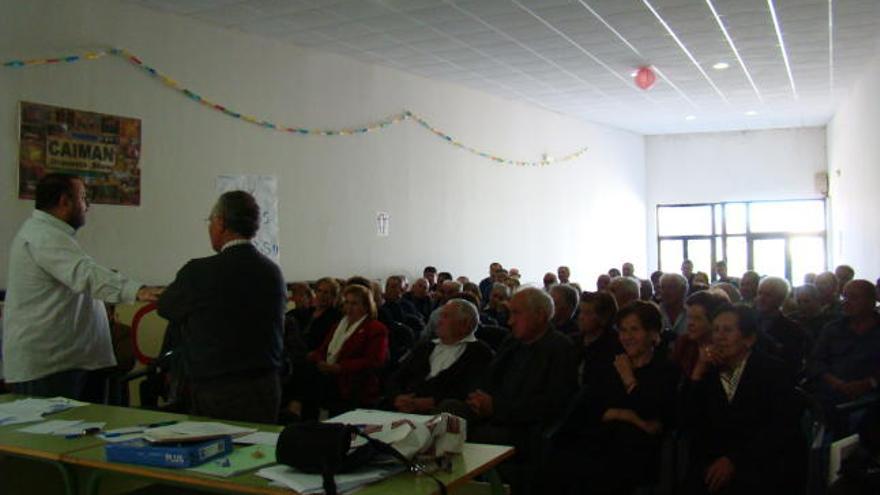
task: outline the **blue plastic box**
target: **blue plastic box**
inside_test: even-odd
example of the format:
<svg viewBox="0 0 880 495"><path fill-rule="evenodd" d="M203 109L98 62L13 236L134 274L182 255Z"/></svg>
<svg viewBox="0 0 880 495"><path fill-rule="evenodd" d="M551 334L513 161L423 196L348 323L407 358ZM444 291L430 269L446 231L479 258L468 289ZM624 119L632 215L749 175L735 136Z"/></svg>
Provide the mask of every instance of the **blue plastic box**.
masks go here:
<svg viewBox="0 0 880 495"><path fill-rule="evenodd" d="M233 449L233 444L230 435L218 438L194 443L154 444L141 439L105 445L105 454L108 461L171 468L187 468L197 466L215 458L229 454Z"/></svg>

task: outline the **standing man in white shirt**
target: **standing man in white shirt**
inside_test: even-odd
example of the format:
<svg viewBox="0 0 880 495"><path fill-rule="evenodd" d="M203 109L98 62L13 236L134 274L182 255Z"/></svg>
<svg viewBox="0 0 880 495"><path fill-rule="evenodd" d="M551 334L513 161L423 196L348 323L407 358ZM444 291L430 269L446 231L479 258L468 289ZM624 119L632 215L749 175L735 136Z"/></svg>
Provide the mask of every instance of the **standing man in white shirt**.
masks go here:
<svg viewBox="0 0 880 495"><path fill-rule="evenodd" d="M15 393L38 396L63 396L76 399L100 400L102 393L88 384L95 379L95 371L116 365L107 315L102 301L117 303L140 301L156 301L160 289L149 288L121 274L99 265L81 248L74 237L76 230L83 226L89 206L85 185L79 177L65 174L47 174L39 183L36 190L35 212L24 223L14 238L10 249L7 296L4 314L2 361L6 381Z"/></svg>

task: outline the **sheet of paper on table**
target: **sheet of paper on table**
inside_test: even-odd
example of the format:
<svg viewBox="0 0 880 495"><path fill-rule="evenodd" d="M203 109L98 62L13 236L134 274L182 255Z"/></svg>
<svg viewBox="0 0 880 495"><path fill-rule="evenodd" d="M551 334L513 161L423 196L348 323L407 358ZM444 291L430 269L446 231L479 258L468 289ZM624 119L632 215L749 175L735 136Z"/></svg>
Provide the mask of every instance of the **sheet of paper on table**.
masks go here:
<svg viewBox="0 0 880 495"><path fill-rule="evenodd" d="M294 490L303 495L323 493L323 477L319 474L309 474L298 471L291 467L283 465L277 465L259 470L256 474L261 477L265 478ZM348 492L365 485L387 478L405 470L404 466L398 465L394 466L372 466L361 469L353 473L338 474L334 477L338 492Z"/></svg>
<svg viewBox="0 0 880 495"><path fill-rule="evenodd" d="M246 445L265 445L275 447L277 444L280 434L276 432L268 432L259 431L242 436L233 439L234 443Z"/></svg>
<svg viewBox="0 0 880 495"><path fill-rule="evenodd" d="M230 436L234 437L246 435L257 431L257 428L249 428L236 426L218 422L206 422L186 421L170 425L147 429L143 434L143 438L151 442L168 442L191 441L214 438L222 436Z"/></svg>
<svg viewBox="0 0 880 495"><path fill-rule="evenodd" d="M62 397L56 397L54 398L30 398L22 399L7 403L0 404L0 426L39 421L43 421L43 415L59 412L75 407L85 406L88 403L73 400Z"/></svg>
<svg viewBox="0 0 880 495"><path fill-rule="evenodd" d="M212 460L195 468L189 468L189 470L203 474L221 477L230 477L254 470L267 465L276 463L275 451L274 447L268 447L264 445L250 445L250 446L238 448L227 456Z"/></svg>

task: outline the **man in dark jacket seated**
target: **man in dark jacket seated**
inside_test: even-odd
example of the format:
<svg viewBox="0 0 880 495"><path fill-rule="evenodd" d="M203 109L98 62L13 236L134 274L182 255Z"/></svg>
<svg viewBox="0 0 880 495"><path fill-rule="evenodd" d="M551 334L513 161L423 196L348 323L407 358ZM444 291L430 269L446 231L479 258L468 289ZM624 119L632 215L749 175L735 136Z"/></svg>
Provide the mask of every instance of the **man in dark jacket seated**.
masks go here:
<svg viewBox="0 0 880 495"><path fill-rule="evenodd" d="M759 329L766 339L765 343L769 348L764 351L782 360L788 368L792 376L799 377L804 368L805 358L809 352L812 344L806 331L790 318L782 314L782 306L789 293L789 285L787 281L779 277L765 277L759 284L754 307L758 311Z"/></svg>
<svg viewBox="0 0 880 495"><path fill-rule="evenodd" d="M382 321L388 326L394 321L407 325L407 315L415 316L422 318L421 314L412 302L402 297L405 292L405 282L402 276L397 275L393 275L386 278L385 289L383 294L384 302L380 310L380 316L382 311L390 317L390 321Z"/></svg>
<svg viewBox="0 0 880 495"><path fill-rule="evenodd" d="M528 493L533 487L540 458L539 440L545 428L559 420L576 387L576 369L574 348L569 338L552 329L550 322L554 309L551 297L540 289L528 287L517 292L510 301L509 307L512 338L505 340L491 364L481 389L473 391L465 401L444 401L439 408L468 418L468 442L513 445L518 453L512 462L501 466L501 474L511 485L514 493Z"/></svg>
<svg viewBox="0 0 880 495"><path fill-rule="evenodd" d="M393 409L408 413L433 413L440 402L446 399L465 400L483 376L492 358L492 350L474 335L478 322L478 310L473 304L462 299L451 299L441 310L437 332L438 338L428 341L423 341L405 358L400 367L389 379L388 394Z"/></svg>
<svg viewBox="0 0 880 495"><path fill-rule="evenodd" d="M849 425L836 416L833 406L860 398L868 394L877 392L880 375L880 317L875 309L875 287L868 280L853 280L844 287L843 318L831 322L823 329L808 366L811 390L827 408L837 432L844 435L849 429Z"/></svg>
<svg viewBox="0 0 880 495"><path fill-rule="evenodd" d="M743 305L728 306L719 309L714 316L712 344L701 349L700 357L684 387L683 427L692 434L691 460L684 493L693 494L717 493L757 495L762 494L803 493L803 474L800 470L801 447L793 380L785 364L755 348L758 322L753 310Z"/></svg>

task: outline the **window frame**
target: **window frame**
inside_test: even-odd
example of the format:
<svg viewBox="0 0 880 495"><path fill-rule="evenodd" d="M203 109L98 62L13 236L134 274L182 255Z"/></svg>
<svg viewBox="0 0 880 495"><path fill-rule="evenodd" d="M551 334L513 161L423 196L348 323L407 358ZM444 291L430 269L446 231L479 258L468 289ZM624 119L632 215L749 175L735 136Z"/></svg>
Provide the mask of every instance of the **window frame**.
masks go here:
<svg viewBox="0 0 880 495"><path fill-rule="evenodd" d="M657 204L655 208L655 226L657 234L657 267L661 269L662 252L661 243L665 240L682 240L682 260L688 259L688 243L693 240L709 240L710 244L711 263L709 276L711 281L716 281L717 275L714 264L720 260L726 260L728 238L743 237L746 241L746 260L747 270L754 270L754 251L753 244L754 240L783 239L785 247L785 278L791 282L792 270L791 239L797 237L816 237L822 239L824 253L823 270L828 270L828 207L827 198L800 198L798 199L769 200L735 201ZM753 204L762 203L804 202L805 201L816 201L822 203L823 217L823 230L810 232L794 232L784 231L752 233L751 228L751 209ZM711 227L710 234L696 235L672 235L660 236L660 208L697 207L711 206ZM727 204L745 204L745 233L727 234L727 218L726 208ZM720 208L721 232L717 232L716 217L718 207ZM722 246L716 245L719 238ZM726 256L718 257L719 252Z"/></svg>

